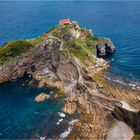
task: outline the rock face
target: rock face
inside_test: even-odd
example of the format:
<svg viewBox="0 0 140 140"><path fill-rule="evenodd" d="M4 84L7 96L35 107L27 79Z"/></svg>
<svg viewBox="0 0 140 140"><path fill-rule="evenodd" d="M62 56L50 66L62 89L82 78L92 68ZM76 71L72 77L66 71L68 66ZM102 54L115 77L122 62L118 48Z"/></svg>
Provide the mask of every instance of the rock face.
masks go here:
<svg viewBox="0 0 140 140"><path fill-rule="evenodd" d="M97 55L101 57L103 56L107 56L113 54L115 51L115 47L110 39L106 38L105 38L101 41L97 41L96 47L97 49Z"/></svg>

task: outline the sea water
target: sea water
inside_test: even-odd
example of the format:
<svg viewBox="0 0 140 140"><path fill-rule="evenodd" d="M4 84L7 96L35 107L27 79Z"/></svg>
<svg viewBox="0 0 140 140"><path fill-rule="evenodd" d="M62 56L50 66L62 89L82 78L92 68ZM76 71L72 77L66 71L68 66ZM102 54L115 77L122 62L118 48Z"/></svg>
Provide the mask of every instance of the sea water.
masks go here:
<svg viewBox="0 0 140 140"><path fill-rule="evenodd" d="M0 45L6 42L14 39L27 38L32 38L37 36L41 34L49 29L54 25L58 24L59 20L65 18L70 18L77 21L80 26L92 29L94 34L98 36L102 36L111 38L116 47L116 52L110 59L112 67L113 68L109 70L114 74L116 74L140 81L140 56L139 58L140 50L140 17L140 1L111 1L105 2L101 1L97 2L93 1L51 1L21 1L7 2L1 1L0 4Z"/></svg>
<svg viewBox="0 0 140 140"><path fill-rule="evenodd" d="M109 75L115 78L117 82L122 82L122 79L126 78L126 83L133 85L133 83L128 82L128 79L131 79L135 81L140 81L140 38L140 2L138 1L132 2L134 1L111 1L107 2L83 1L35 1L13 1L5 2L0 1L0 44L7 42L14 39L33 38L45 32L58 23L60 19L66 18L70 18L77 21L81 27L84 27L92 29L93 33L98 36L108 37L111 38L113 42L116 47L116 53L109 58L112 67L109 71ZM60 115L57 113L61 111L61 103L54 100L48 101L43 102L38 104L34 102L35 96L39 94L42 89L31 88L27 86L23 86L24 80L13 81L0 86L0 138L36 138L40 136L45 137L46 135L51 137L53 133L57 133L60 128L58 126L62 124L64 120L57 125L60 119L62 120L64 118L56 118Z"/></svg>
<svg viewBox="0 0 140 140"><path fill-rule="evenodd" d="M28 82L29 78L28 77L24 77L14 81L8 82L0 86L0 139L6 138L8 139L35 138L43 137L47 136L52 137L58 133L54 133L56 132L58 128L63 126L56 126L59 127L55 129L56 124L59 118L60 120L61 116L59 116L59 113L63 114L63 119L65 114L61 112L61 109L63 105L63 100L59 100L51 99L45 101L41 103L36 103L35 101L35 97L42 92L45 92L49 94L52 89L47 88L38 88L33 86L29 86Z"/></svg>

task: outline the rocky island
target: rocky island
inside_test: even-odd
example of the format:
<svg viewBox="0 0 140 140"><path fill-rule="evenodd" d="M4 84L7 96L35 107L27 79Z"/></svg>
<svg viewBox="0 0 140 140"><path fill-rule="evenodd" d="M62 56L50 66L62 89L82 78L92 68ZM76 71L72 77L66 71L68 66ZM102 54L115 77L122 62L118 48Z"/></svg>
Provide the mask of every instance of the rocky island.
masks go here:
<svg viewBox="0 0 140 140"><path fill-rule="evenodd" d="M23 40L17 40L6 43L0 49L0 84L24 76L25 74L30 75L33 79L28 83L30 84L34 83L34 79L38 81L38 87L48 86L57 89L53 95L53 96L42 93L35 99L39 102L49 98L60 98L62 97L66 100L62 109L65 113L70 114L76 113L78 117L71 132L67 138L70 139L112 139L116 138L131 139L132 137L135 139L139 138L140 130L140 111L139 113L140 105L140 95L138 90L133 90L111 82L104 77L105 71L110 67L107 60L102 59L102 57L107 57L115 52L115 47L110 39L96 36L93 34L91 30L84 28L80 28L77 22L68 20L61 20L59 24L55 26L47 32L36 38ZM119 132L120 128L123 128L124 132ZM127 135L128 132L131 135Z"/></svg>

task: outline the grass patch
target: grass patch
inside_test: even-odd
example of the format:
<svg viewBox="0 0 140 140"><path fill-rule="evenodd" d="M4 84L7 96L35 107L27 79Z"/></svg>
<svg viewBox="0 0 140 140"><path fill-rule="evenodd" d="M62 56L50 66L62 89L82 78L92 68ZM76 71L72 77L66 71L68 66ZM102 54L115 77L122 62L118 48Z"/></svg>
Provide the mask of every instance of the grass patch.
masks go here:
<svg viewBox="0 0 140 140"><path fill-rule="evenodd" d="M16 57L21 55L22 53L26 53L29 49L39 44L44 41L44 39L49 35L47 34L57 29L57 26L55 26L52 28L47 32L40 36L39 36L36 38L31 39L27 40L17 40L11 41L7 43L3 44L5 45L0 46L0 63L1 65Z"/></svg>
<svg viewBox="0 0 140 140"><path fill-rule="evenodd" d="M68 31L68 27L66 26L62 28L58 27L57 26L57 31L52 33L52 35L60 39L62 39L63 35L67 33Z"/></svg>
<svg viewBox="0 0 140 140"><path fill-rule="evenodd" d="M88 57L88 53L86 51L85 52L83 48L79 48L79 49L72 50L73 54L78 58L85 64L86 64L86 60Z"/></svg>
<svg viewBox="0 0 140 140"><path fill-rule="evenodd" d="M63 89L58 89L57 94L57 98L61 98L65 96L65 93Z"/></svg>
<svg viewBox="0 0 140 140"><path fill-rule="evenodd" d="M95 54L96 56L96 47L92 44L94 43L93 38L91 35L89 38L88 38L83 42L82 42L79 40L74 40L73 45L76 49L75 48L74 54L79 58L83 61L81 62L85 62L86 60L86 59L93 63L96 63Z"/></svg>
<svg viewBox="0 0 140 140"><path fill-rule="evenodd" d="M39 37L28 40L29 43L34 46L39 44L44 41L44 38L40 36Z"/></svg>
<svg viewBox="0 0 140 140"><path fill-rule="evenodd" d="M9 42L4 45L0 47L0 63L2 64L7 61L11 59L12 58L14 58L22 54L23 53L27 52L31 47L32 47L34 46L27 41L25 40L17 40Z"/></svg>
<svg viewBox="0 0 140 140"><path fill-rule="evenodd" d="M140 134L137 134L133 136L132 139L133 140L139 140L140 138Z"/></svg>
<svg viewBox="0 0 140 140"><path fill-rule="evenodd" d="M79 48L82 46L82 42L78 39L74 39L76 40L73 40L72 45L73 46L78 49Z"/></svg>

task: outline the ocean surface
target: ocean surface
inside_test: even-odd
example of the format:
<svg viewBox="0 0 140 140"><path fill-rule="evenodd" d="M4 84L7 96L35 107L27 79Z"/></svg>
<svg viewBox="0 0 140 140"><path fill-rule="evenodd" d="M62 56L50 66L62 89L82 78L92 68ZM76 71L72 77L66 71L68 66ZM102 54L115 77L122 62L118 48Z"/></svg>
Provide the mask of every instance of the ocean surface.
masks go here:
<svg viewBox="0 0 140 140"><path fill-rule="evenodd" d="M136 1L128 1L120 2L122 1L114 2L97 2L87 1L89 2L72 1L68 2L64 1L51 2L43 1L38 1L33 2L29 1L24 2L24 1L20 2L17 1L13 2L0 2L0 45L6 42L14 39L27 38L32 38L37 36L41 34L49 29L53 26L57 24L60 19L66 18L70 18L77 21L82 27L86 27L92 29L94 34L99 36L103 36L111 38L115 45L117 50L114 56L112 56L111 61L112 68L110 71L115 74L122 75L126 76L130 78L133 78L140 81L140 56L139 58L140 50L140 2Z"/></svg>
<svg viewBox="0 0 140 140"><path fill-rule="evenodd" d="M44 136L51 137L59 135L57 133L63 132L64 130L62 127L60 130L61 125L59 126L56 125L59 120L61 117L58 112L61 112L61 109L64 101L62 100L56 101L58 100L48 100L41 103L36 103L34 100L36 96L42 92L50 93L48 92L52 91L52 89L44 88L36 88L28 85L28 81L31 80L26 76L17 80L5 83L0 86L0 139L26 139L33 138L38 139L41 137L46 137Z"/></svg>
<svg viewBox="0 0 140 140"><path fill-rule="evenodd" d="M90 28L96 36L100 36L107 37L111 38L114 43L116 47L116 53L109 58L112 67L109 71L111 76L115 78L124 79L128 79L136 81L140 81L140 2L136 1L123 1L125 2L117 1L112 2L72 1L67 2L65 1L34 1L8 2L0 1L0 44L7 42L14 39L33 38L45 32L58 23L60 19L66 18L70 18L77 21L81 27ZM61 103L54 101L47 101L38 105L34 101L34 97L39 94L41 89L31 89L27 86L23 86L24 80L20 80L4 84L0 86L0 138L28 138L43 132L40 132L42 128L46 128L49 130L46 132L52 136L51 132L57 132L52 130L54 124L50 123L57 121L57 112L60 111ZM56 119L55 121L52 119Z"/></svg>

